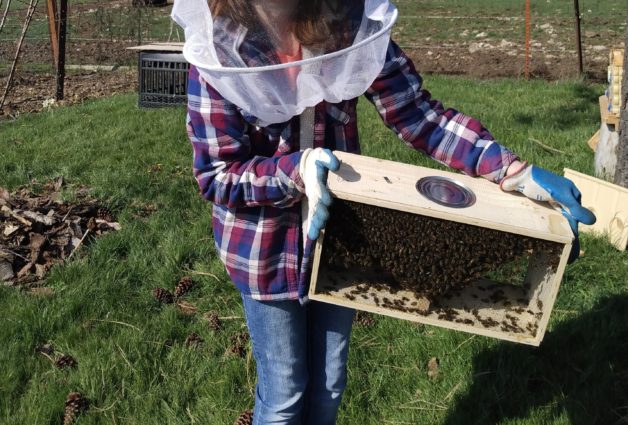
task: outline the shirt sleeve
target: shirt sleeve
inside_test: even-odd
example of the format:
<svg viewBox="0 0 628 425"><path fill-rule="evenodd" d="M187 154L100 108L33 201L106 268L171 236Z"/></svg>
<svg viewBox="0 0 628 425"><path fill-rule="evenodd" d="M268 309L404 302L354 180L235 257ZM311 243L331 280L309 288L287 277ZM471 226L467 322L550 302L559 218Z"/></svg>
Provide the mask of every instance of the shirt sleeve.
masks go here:
<svg viewBox="0 0 628 425"><path fill-rule="evenodd" d="M301 153L297 152L288 155L268 157L254 155L247 133L247 123L236 106L222 97L212 86L203 79L196 68L192 65L189 72L188 91L188 111L186 121L187 133L193 147L193 172L198 184L201 195L210 202L230 208L266 206L288 207L303 199L304 186L298 170Z"/></svg>
<svg viewBox="0 0 628 425"><path fill-rule="evenodd" d="M481 176L498 184L504 177L508 166L514 161L518 159L516 155L495 141L489 131L484 128L480 122L453 109L445 109L441 102L433 99L428 91L422 88L422 78L417 72L412 62L395 42L391 40L383 70L366 93L366 97L375 105L385 124L395 132L408 145L441 163L471 176Z"/></svg>

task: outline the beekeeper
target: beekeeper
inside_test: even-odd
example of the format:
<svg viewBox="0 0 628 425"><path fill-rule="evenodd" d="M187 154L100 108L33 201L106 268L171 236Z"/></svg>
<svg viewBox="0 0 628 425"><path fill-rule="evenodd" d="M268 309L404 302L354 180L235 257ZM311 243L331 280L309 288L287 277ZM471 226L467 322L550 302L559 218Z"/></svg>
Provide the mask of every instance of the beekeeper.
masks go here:
<svg viewBox="0 0 628 425"><path fill-rule="evenodd" d="M501 184L503 190L520 192L539 201L554 201L561 204L576 236L578 222L592 223L595 217L580 205L580 195L571 181L519 160L516 155L496 141L480 122L432 99L410 59L390 37L398 12L394 5L386 0L209 0L176 0L171 17L185 30L184 56L190 64L189 76L187 130L193 149L193 170L203 197L213 204L213 232L218 253L228 273L241 294L258 374L253 417L255 424L334 424L347 379L346 366L354 310L306 300L310 255L314 241L327 220L331 197L326 187L327 172L340 166L332 150L359 153L357 101L362 94L375 106L385 124L409 146L457 170Z"/></svg>

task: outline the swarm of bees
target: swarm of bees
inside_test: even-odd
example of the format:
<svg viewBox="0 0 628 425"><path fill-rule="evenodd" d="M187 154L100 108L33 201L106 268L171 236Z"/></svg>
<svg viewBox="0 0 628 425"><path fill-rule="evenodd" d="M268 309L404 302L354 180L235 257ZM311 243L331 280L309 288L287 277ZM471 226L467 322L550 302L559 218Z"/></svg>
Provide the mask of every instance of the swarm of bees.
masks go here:
<svg viewBox="0 0 628 425"><path fill-rule="evenodd" d="M540 252L553 259L556 267L563 245L551 242L461 223L453 222L344 200L336 199L331 208L330 220L327 224L321 264L331 270L359 272L365 275L369 274L389 283L391 291L400 290L411 291L419 297L433 298L463 288L470 283L524 256L528 257ZM497 302L501 294L494 294Z"/></svg>
<svg viewBox="0 0 628 425"><path fill-rule="evenodd" d="M485 295L471 295L485 303L499 304L511 312L500 322L478 314L459 316L456 310L440 306L437 300L460 296L460 290L481 278L486 278L527 260L534 255L540 254L549 259L548 267L557 269L563 246L556 243L484 228L343 200L335 199L326 229L320 268L326 270L327 282L324 292L333 292L347 286L347 282L337 276L349 275L358 277L354 285L341 292L350 301L368 300L378 306L395 310L423 315L434 313L440 319L471 325L477 322L488 328L499 328L504 331L518 333L536 331L531 324L519 323L517 315L522 305L528 306L528 300L509 300L498 284L486 288L478 287Z"/></svg>

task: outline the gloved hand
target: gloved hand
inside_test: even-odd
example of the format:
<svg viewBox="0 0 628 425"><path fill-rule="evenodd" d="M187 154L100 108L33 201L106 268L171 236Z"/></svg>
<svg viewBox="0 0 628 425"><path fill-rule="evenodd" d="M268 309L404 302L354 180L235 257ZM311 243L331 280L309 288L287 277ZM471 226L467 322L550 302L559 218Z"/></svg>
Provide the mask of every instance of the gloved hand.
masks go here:
<svg viewBox="0 0 628 425"><path fill-rule="evenodd" d="M307 198L307 218L304 224L308 237L313 240L317 239L329 216L328 209L332 201L331 195L326 185L328 170L335 171L339 168L340 162L329 149L318 148L314 149L308 149L303 152L298 169L305 186L305 194Z"/></svg>
<svg viewBox="0 0 628 425"><path fill-rule="evenodd" d="M563 214L567 219L575 237L568 262L572 263L579 255L578 222L590 225L595 223L596 217L591 211L581 205L581 193L572 181L542 168L523 163L520 169L503 179L500 186L503 191L511 191L515 190L534 200L547 202L554 201L560 204Z"/></svg>

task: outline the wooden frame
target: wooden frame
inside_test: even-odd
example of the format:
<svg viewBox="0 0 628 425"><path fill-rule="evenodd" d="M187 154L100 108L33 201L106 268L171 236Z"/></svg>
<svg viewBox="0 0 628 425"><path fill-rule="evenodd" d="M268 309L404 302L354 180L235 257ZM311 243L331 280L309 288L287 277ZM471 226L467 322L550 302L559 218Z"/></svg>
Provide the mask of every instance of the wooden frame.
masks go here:
<svg viewBox="0 0 628 425"><path fill-rule="evenodd" d="M601 131L599 129L587 142L587 144L590 148L591 150L596 151L600 141L600 135Z"/></svg>
<svg viewBox="0 0 628 425"><path fill-rule="evenodd" d="M606 95L599 96L599 103L601 119L601 122L609 125L613 125L617 129L619 125L620 119L619 115L613 113L609 111L609 106L608 99Z"/></svg>
<svg viewBox="0 0 628 425"><path fill-rule="evenodd" d="M609 78L608 97L610 105L609 104L608 109L614 116L619 116L621 108L621 97L622 89L621 89L624 70L623 71L624 59L624 48L612 48L609 54L609 65L608 72Z"/></svg>
<svg viewBox="0 0 628 425"><path fill-rule="evenodd" d="M430 307L430 300L417 298L411 293L402 291L392 294L388 292L382 295L394 300L404 298L422 311L409 313L379 306L371 299L346 296L363 284L358 275L327 270L320 265L325 236L323 231L316 244L309 293L310 299L326 302L408 320L536 346L540 344L546 329L572 245L573 236L567 222L559 211L516 194L502 192L497 185L485 180L447 172L340 152L335 153L342 162L339 172L329 174L328 185L334 197L346 200L495 230L555 242L563 246L555 269L548 266L550 259L537 256L530 260L523 286L500 284L485 280L479 280L462 290L437 299L438 307ZM415 189L416 181L425 176L441 176L453 178L470 188L478 198L476 204L466 209L455 209L439 205L421 196ZM506 320L516 320L522 329L516 332L498 325ZM498 300L489 296L491 291L500 291ZM333 280L336 290L329 292ZM486 326L486 322L499 324Z"/></svg>
<svg viewBox="0 0 628 425"><path fill-rule="evenodd" d="M183 53L184 42L156 42L150 44L144 45L127 47L126 50L145 51L164 52Z"/></svg>
<svg viewBox="0 0 628 425"><path fill-rule="evenodd" d="M628 189L566 168L563 174L577 185L582 194L582 202L584 206L590 209L596 214L597 220L594 225L580 225L580 231L607 235L611 244L621 251L626 250L628 243Z"/></svg>

